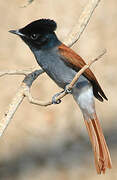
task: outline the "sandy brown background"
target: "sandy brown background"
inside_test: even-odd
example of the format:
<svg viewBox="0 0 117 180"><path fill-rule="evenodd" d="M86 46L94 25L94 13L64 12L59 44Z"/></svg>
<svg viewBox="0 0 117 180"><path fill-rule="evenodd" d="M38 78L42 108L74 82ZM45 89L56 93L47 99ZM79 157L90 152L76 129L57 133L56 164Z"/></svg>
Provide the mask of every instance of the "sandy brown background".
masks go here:
<svg viewBox="0 0 117 180"><path fill-rule="evenodd" d="M107 49L107 53L103 58L103 59L93 65L92 69L103 88L109 100L108 102L101 103L96 100L97 112L101 122L105 136L111 152L113 164L113 169L104 175L98 176L96 173L93 160L93 155L81 113L71 96L66 96L60 105L54 105L45 108L32 105L25 100L16 113L11 123L7 129L4 135L0 140L0 180L83 180L106 180L117 179L117 66L117 0L106 1L102 0L95 12L85 31L80 39L72 48L84 58L87 62L98 55L105 47ZM21 8L26 2L26 0L0 0L0 69L25 69L36 65L36 62L28 47L17 37L9 33L8 30L19 28L34 20L41 18L51 18L57 21L58 25L57 34L62 41L67 35L77 21L79 16L87 1L88 0L36 0L26 8ZM15 94L23 79L23 76L6 76L1 78L0 79L0 118L8 105ZM43 75L35 81L32 87L32 93L34 97L46 100L51 98L53 94L54 94L61 90L45 75Z"/></svg>

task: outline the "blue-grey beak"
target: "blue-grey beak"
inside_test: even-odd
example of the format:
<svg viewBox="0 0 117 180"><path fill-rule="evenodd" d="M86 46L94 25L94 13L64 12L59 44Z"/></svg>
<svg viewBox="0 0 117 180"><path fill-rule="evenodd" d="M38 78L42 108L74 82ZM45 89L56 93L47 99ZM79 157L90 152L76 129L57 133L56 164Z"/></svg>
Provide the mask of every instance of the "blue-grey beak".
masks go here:
<svg viewBox="0 0 117 180"><path fill-rule="evenodd" d="M10 30L9 32L17 35L22 36L24 37L25 35L20 32L18 31L20 30Z"/></svg>

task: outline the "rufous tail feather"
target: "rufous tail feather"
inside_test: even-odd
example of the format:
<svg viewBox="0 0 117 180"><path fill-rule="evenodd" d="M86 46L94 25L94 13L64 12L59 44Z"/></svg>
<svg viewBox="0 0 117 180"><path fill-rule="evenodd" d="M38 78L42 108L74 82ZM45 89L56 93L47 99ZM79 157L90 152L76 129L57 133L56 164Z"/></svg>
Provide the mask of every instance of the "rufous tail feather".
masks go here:
<svg viewBox="0 0 117 180"><path fill-rule="evenodd" d="M85 120L84 118L85 122L88 132L92 146L94 153L95 163L96 169L98 174L105 173L105 170L108 168L112 168L112 165L109 151L103 134L102 129L100 125L99 121L96 114L94 114L94 118L93 119Z"/></svg>

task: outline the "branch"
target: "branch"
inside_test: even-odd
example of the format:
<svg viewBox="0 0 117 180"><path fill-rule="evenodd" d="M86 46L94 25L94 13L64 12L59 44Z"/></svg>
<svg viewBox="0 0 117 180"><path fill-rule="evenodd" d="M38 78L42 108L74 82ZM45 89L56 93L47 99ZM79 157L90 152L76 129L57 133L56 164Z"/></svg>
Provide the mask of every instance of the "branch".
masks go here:
<svg viewBox="0 0 117 180"><path fill-rule="evenodd" d="M101 0L89 0L89 1L86 6L83 10L81 14L79 20L78 18L78 23L74 26L72 30L69 34L64 41L65 44L70 47L78 41L80 37L87 25L95 9L98 5L100 1Z"/></svg>
<svg viewBox="0 0 117 180"><path fill-rule="evenodd" d="M106 53L106 49L104 50L103 51L98 57L95 58L95 59L91 61L82 68L75 76L72 81L69 85L68 88L69 90L73 88L74 85L77 81L81 74L83 74L86 69L90 67L93 63L97 61L101 58L102 58L102 56Z"/></svg>
<svg viewBox="0 0 117 180"><path fill-rule="evenodd" d="M5 75L23 75L27 76L29 73L33 73L34 71L39 69L39 67L34 67L36 68L31 68L24 70L1 70L0 73L0 77L4 76Z"/></svg>
<svg viewBox="0 0 117 180"><path fill-rule="evenodd" d="M9 105L8 109L4 114L2 120L0 122L0 135L1 137L3 133L7 127L13 117L13 116L15 113L17 109L23 100L26 95L25 96L25 92L26 92L28 88L30 88L35 79L45 71L42 70L37 70L31 73L32 74L27 75L23 81L23 82L17 92L15 96L12 100L10 104Z"/></svg>

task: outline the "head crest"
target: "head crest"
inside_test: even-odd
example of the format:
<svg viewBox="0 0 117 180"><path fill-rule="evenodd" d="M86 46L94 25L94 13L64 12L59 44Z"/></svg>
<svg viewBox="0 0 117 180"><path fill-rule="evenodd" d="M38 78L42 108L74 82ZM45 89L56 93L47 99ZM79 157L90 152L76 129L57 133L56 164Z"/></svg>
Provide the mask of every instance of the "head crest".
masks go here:
<svg viewBox="0 0 117 180"><path fill-rule="evenodd" d="M52 32L56 30L57 26L56 22L54 20L46 19L39 19L41 20L33 21L35 22L33 23L38 22L38 25L42 27L44 29L48 29L48 31L52 31Z"/></svg>
<svg viewBox="0 0 117 180"><path fill-rule="evenodd" d="M57 27L57 25L55 21L54 20L46 19L39 19L41 20L37 20L32 22L20 30L24 33L33 33L31 32L39 33L37 32L44 33L51 33L55 31Z"/></svg>

